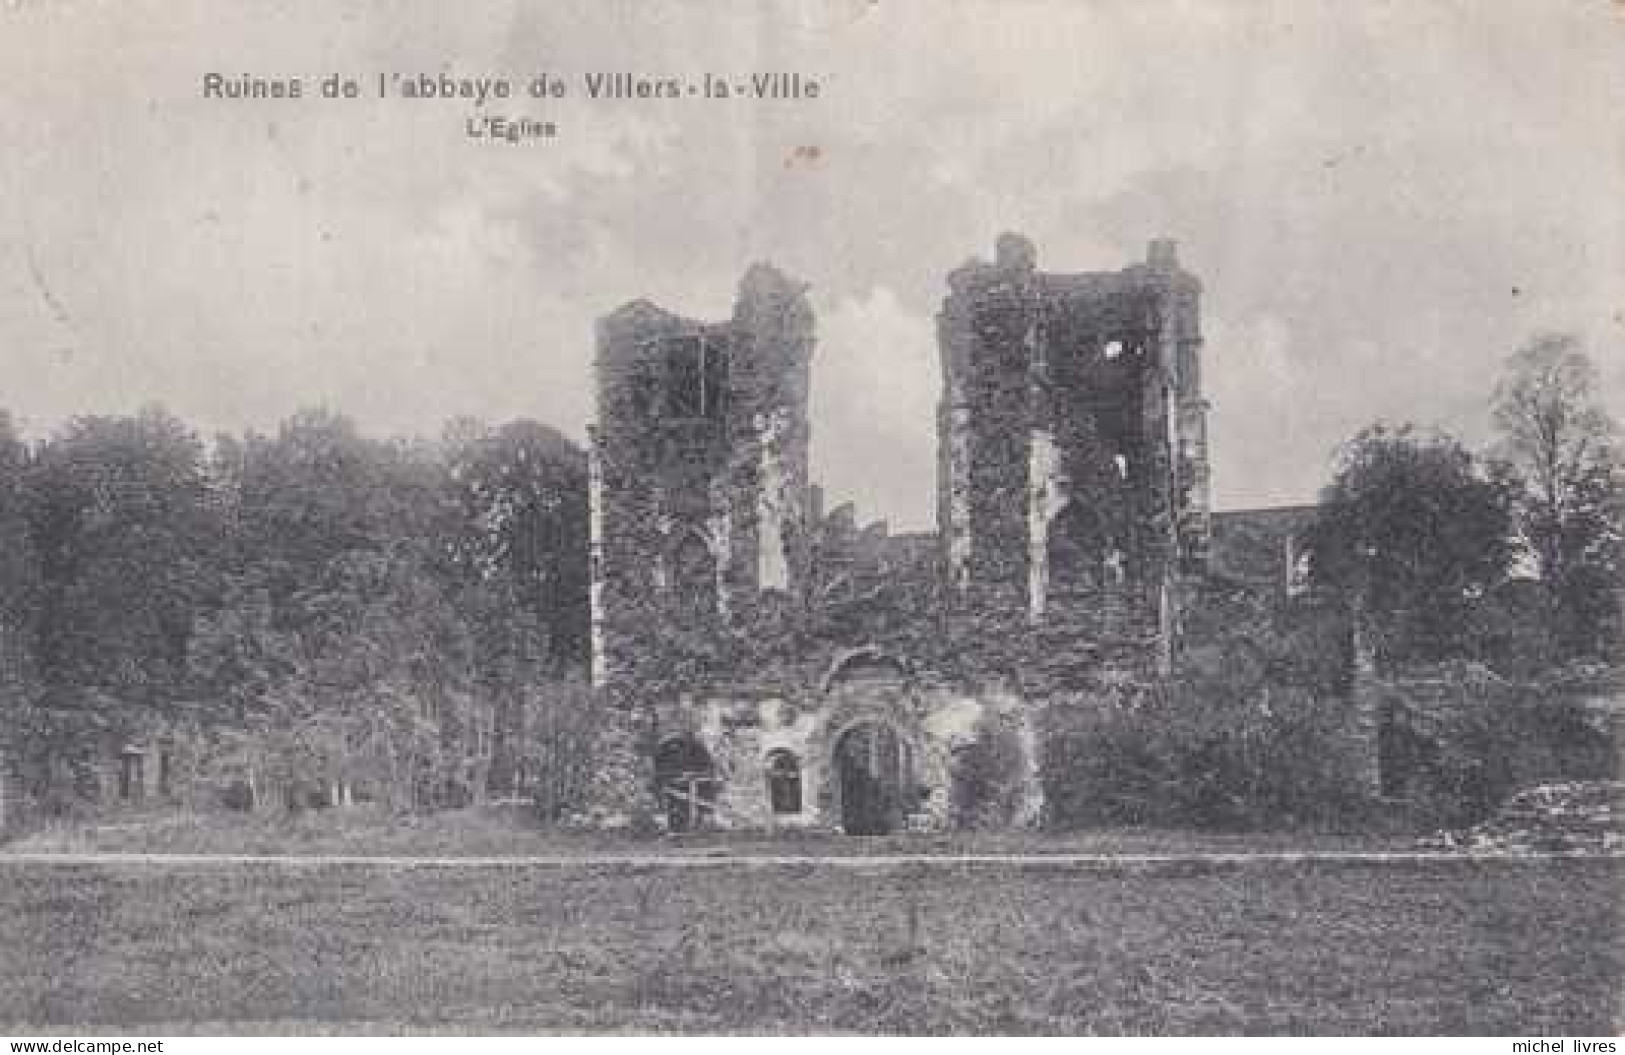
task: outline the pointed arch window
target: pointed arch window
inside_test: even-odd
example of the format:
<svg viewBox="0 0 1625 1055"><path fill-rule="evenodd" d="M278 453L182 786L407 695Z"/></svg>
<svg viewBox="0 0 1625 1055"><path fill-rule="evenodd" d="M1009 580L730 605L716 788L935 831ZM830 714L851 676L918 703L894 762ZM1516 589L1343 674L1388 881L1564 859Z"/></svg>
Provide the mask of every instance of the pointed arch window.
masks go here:
<svg viewBox="0 0 1625 1055"><path fill-rule="evenodd" d="M1099 587L1103 563L1107 553L1106 527L1099 515L1080 502L1072 501L1062 508L1049 523L1047 550L1049 593L1053 598Z"/></svg>

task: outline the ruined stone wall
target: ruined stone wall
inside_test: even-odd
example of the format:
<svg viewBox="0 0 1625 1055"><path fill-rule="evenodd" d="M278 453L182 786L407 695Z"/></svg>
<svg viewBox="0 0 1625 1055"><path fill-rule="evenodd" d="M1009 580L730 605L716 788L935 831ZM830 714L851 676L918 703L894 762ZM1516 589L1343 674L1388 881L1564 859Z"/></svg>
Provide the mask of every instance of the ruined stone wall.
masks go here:
<svg viewBox="0 0 1625 1055"><path fill-rule="evenodd" d="M1617 705L1596 692L1618 691L1600 684L1506 680L1480 665L1457 662L1420 669L1378 672L1367 665L1356 687L1358 714L1369 750L1371 783L1392 798L1449 792L1484 810L1515 790L1554 780L1618 780L1622 777Z"/></svg>
<svg viewBox="0 0 1625 1055"><path fill-rule="evenodd" d="M967 607L1000 608L1023 605L1027 590L1028 554L1025 543L1028 482L1028 429L1033 417L1031 381L1039 307L1038 288L1031 246L1014 236L1004 236L996 263L971 262L949 276L950 293L938 317L944 391L939 419L947 431L939 439L943 535L952 576Z"/></svg>
<svg viewBox="0 0 1625 1055"><path fill-rule="evenodd" d="M1015 799L1000 817L1001 824L1014 827L1036 826L1042 810L1038 749L1030 708L1016 696L996 693L975 694L914 684L907 679L861 676L822 687L809 699L723 695L678 698L655 705L652 716L660 740L689 739L705 751L716 780L716 794L703 826L721 829L803 829L842 830L845 818L839 756L841 738L855 727L869 723L883 725L895 735L904 758L899 790L907 804L896 830L941 831L959 824L954 805L962 796L955 782L964 779L963 753L977 741L989 721L1003 721L1013 732L1020 749L1010 774ZM770 763L777 752L795 760L800 782L800 810L787 813L774 811L769 785ZM656 825L666 826L666 818L656 815Z"/></svg>
<svg viewBox="0 0 1625 1055"><path fill-rule="evenodd" d="M1023 611L1041 636L1058 637L1091 651L1093 665L1156 678L1169 673L1183 576L1201 573L1209 529L1205 404L1199 385L1199 283L1179 268L1171 242L1153 242L1147 263L1116 272L1072 275L1040 273L1032 246L1017 235L1001 237L994 263L973 262L954 272L938 321L944 380L939 416L939 517L944 561L958 604L983 613Z"/></svg>
<svg viewBox="0 0 1625 1055"><path fill-rule="evenodd" d="M1154 248L1152 263L1100 275L1042 274L1026 241L1006 235L994 260L955 271L938 323L945 384L939 414L939 528L934 556L887 544L884 530L808 515L807 406L813 323L803 289L764 266L747 273L732 318L715 324L688 320L638 301L603 319L598 330L598 412L591 443L594 680L618 705L595 823L615 823L644 811L658 825L839 828L856 822L842 781L865 787L842 752L860 729L871 764L892 766L886 808L911 827L1035 823L1041 811L1039 716L1055 691L1127 679L1150 684L1167 676L1178 570L1206 549L1180 527L1205 497L1194 280L1179 272L1166 247ZM793 759L801 796L797 809L775 808L773 766ZM895 656L896 677L844 671L842 657L873 652Z"/></svg>
<svg viewBox="0 0 1625 1055"><path fill-rule="evenodd" d="M794 595L804 558L803 510L807 486L807 405L814 322L802 286L761 264L746 273L732 319L715 324L685 319L641 301L624 307L599 322L596 368L597 410L591 443L594 677L599 687L635 677L640 659L659 666L659 644L674 628L721 635L756 608L763 589Z"/></svg>

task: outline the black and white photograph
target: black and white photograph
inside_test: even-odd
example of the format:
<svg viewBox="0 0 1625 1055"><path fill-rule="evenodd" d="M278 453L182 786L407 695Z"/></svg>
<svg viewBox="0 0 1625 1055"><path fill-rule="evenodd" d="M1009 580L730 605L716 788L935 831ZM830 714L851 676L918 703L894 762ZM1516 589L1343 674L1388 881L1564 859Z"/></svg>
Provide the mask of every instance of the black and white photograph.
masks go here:
<svg viewBox="0 0 1625 1055"><path fill-rule="evenodd" d="M154 1038L904 1036L1499 1038L1483 1050L1607 1055L1625 1022L1625 7L1614 0L781 0L641 4L627 0L0 0L0 1033L10 1052L95 1051L90 1038Z"/></svg>

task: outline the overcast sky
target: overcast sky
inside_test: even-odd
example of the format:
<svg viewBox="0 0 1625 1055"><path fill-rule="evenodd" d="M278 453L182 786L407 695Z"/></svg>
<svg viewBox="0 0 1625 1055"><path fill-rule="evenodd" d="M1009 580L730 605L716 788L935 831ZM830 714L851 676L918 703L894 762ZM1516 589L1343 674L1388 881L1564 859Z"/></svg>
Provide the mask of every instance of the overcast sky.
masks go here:
<svg viewBox="0 0 1625 1055"><path fill-rule="evenodd" d="M1614 414L1625 408L1625 10L1604 0L1444 3L857 2L787 5L254 2L10 0L0 8L0 402L38 436L72 415L162 403L203 430L268 428L297 408L324 404L377 432L434 434L451 415L540 418L580 437L588 416L593 318L637 296L694 316L725 316L746 265L765 258L810 283L819 321L813 414L815 474L864 515L922 528L932 521L938 372L933 320L948 272L1011 229L1031 236L1046 270L1112 270L1142 257L1149 238L1178 238L1182 261L1202 278L1215 494L1220 508L1311 500L1337 443L1373 418L1437 424L1478 443L1498 363L1527 336L1552 327L1581 333L1601 368ZM498 146L465 138L466 103L392 99L222 102L199 97L207 72L303 78L307 96L325 74L412 73L566 77L572 98L486 106L488 112L556 121L554 141ZM817 102L589 101L580 77L605 70L688 79L776 70L812 75L824 88Z"/></svg>

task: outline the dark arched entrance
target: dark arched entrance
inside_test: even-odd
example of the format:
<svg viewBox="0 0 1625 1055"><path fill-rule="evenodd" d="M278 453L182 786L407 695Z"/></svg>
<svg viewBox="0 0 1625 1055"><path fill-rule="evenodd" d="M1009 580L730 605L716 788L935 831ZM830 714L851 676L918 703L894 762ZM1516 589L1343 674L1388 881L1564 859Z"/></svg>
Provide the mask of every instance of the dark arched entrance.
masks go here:
<svg viewBox="0 0 1625 1055"><path fill-rule="evenodd" d="M693 831L709 826L714 809L718 781L709 754L697 740L684 736L664 740L657 750L655 762L656 784L669 831L676 832Z"/></svg>
<svg viewBox="0 0 1625 1055"><path fill-rule="evenodd" d="M865 721L854 725L842 733L835 744L834 759L840 794L840 808L843 832L850 835L883 835L900 829L904 823L909 775L906 747L893 728L880 721Z"/></svg>

